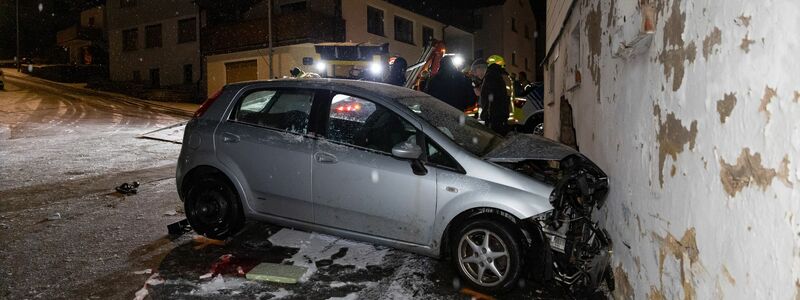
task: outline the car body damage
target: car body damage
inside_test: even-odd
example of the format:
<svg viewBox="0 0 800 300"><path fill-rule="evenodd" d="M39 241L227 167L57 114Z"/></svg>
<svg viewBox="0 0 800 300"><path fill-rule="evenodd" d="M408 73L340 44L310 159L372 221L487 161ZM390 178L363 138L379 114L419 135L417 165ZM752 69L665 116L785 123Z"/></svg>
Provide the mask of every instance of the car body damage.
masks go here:
<svg viewBox="0 0 800 300"><path fill-rule="evenodd" d="M528 236L531 248L527 257L534 270L543 270L534 274L537 280L555 280L576 295L595 292L605 279L609 289L613 289L613 280L610 266L611 242L605 230L600 228L592 217L593 213L604 205L609 187L607 175L586 157L571 148L544 138L532 135L517 135L511 137L488 154L485 159L554 186L550 201L554 209L524 221L523 228Z"/></svg>

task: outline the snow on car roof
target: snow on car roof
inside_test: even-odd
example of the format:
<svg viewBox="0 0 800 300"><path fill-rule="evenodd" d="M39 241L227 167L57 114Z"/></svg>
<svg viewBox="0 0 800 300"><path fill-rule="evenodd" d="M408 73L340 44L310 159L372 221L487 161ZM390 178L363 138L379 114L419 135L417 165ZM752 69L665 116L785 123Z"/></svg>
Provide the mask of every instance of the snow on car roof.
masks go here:
<svg viewBox="0 0 800 300"><path fill-rule="evenodd" d="M246 86L254 84L263 84L267 86L293 87L306 88L339 88L356 90L360 93L367 94L372 94L381 97L395 99L403 98L424 97L428 96L427 94L400 86L397 86L383 83L359 80L322 78L290 78L286 79L263 80L253 81L248 81L231 84L229 86Z"/></svg>

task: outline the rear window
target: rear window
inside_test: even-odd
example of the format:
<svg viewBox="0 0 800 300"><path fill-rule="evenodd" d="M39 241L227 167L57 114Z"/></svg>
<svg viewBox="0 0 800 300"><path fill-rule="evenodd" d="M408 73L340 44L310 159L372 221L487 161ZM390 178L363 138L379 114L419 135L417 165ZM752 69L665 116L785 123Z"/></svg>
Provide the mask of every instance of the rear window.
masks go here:
<svg viewBox="0 0 800 300"><path fill-rule="evenodd" d="M285 131L304 134L307 133L309 116L311 110L314 93L313 91L295 90L259 90L250 93L242 97L230 119L238 122Z"/></svg>

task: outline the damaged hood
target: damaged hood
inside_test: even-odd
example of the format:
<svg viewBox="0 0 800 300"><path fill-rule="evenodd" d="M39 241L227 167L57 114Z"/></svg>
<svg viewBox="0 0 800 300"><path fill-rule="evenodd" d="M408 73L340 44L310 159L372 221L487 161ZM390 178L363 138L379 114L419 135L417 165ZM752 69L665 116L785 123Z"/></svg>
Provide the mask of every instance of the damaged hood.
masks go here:
<svg viewBox="0 0 800 300"><path fill-rule="evenodd" d="M483 159L493 162L517 162L525 160L561 160L569 155L580 154L576 150L558 142L539 136L531 134L518 134L509 137L502 143L497 146L490 152L485 155Z"/></svg>

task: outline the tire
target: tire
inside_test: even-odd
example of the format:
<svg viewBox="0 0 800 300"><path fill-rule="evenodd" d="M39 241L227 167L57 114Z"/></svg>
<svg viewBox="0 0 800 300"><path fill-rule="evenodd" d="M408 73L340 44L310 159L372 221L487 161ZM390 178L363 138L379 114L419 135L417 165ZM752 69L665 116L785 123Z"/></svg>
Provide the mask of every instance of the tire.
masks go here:
<svg viewBox="0 0 800 300"><path fill-rule="evenodd" d="M185 210L187 219L191 226L197 233L213 239L224 239L237 233L244 226L244 218L240 200L237 192L229 181L215 176L200 179L192 183L185 200Z"/></svg>
<svg viewBox="0 0 800 300"><path fill-rule="evenodd" d="M536 113L529 118L524 125L522 131L523 133L532 134L542 135L543 131L543 125L544 119L542 113Z"/></svg>
<svg viewBox="0 0 800 300"><path fill-rule="evenodd" d="M523 248L517 235L513 229L500 222L488 219L476 219L468 221L458 228L451 237L451 260L460 276L468 285L480 291L490 293L502 293L510 291L515 287L520 277L523 263L521 252ZM489 250L485 251L487 231L489 238L488 245ZM470 245L467 240L472 241L474 245ZM502 251L505 255L499 255Z"/></svg>

